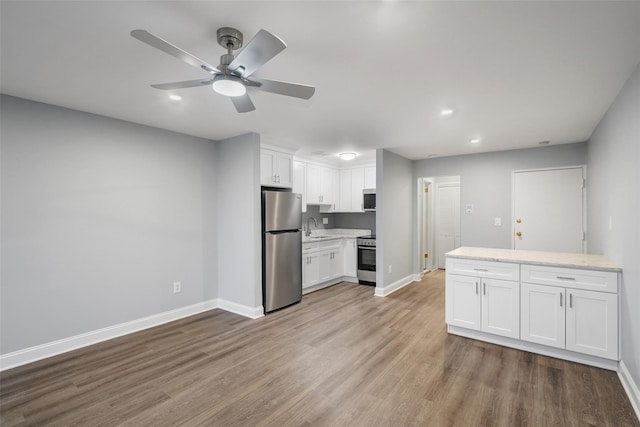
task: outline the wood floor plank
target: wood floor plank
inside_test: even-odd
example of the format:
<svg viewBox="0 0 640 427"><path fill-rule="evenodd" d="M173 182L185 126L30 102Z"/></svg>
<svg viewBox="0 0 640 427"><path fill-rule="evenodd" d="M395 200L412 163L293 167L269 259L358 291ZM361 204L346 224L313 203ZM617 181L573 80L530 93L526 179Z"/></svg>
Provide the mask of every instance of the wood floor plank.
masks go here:
<svg viewBox="0 0 640 427"><path fill-rule="evenodd" d="M304 296L302 303L253 321L221 310L214 310L0 373L0 424L4 426L66 425L109 426L402 426L640 426L616 373L447 334L444 319L444 271L437 271L385 298L374 297L372 287L343 283Z"/></svg>

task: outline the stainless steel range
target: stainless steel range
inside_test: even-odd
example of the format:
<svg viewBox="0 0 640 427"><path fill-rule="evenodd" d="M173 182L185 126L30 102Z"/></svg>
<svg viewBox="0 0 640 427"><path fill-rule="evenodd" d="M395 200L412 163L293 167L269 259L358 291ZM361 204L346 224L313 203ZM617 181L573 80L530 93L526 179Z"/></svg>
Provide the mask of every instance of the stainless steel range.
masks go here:
<svg viewBox="0 0 640 427"><path fill-rule="evenodd" d="M376 286L376 235L370 235L368 236L362 236L357 238L357 259L358 263L357 276L359 283Z"/></svg>

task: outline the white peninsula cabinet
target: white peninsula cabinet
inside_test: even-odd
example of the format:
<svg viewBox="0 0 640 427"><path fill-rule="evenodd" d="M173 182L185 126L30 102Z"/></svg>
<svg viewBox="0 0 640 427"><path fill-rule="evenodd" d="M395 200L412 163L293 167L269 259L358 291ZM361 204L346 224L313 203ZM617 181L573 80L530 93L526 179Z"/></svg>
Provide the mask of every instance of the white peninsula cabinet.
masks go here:
<svg viewBox="0 0 640 427"><path fill-rule="evenodd" d="M554 253L461 247L446 254L446 319L449 333L460 335L524 350L615 370L619 359L619 285L621 269L600 255Z"/></svg>

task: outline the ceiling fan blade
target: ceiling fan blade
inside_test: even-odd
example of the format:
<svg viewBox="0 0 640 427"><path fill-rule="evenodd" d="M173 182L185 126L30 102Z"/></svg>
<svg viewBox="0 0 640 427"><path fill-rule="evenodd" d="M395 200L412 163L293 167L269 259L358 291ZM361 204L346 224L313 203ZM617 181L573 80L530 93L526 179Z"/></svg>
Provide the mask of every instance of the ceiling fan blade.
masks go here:
<svg viewBox="0 0 640 427"><path fill-rule="evenodd" d="M131 32L131 36L141 41L191 65L197 68L202 69L210 73L220 73L220 70L213 66L170 43L142 29L137 29L132 31Z"/></svg>
<svg viewBox="0 0 640 427"><path fill-rule="evenodd" d="M228 68L233 71L240 71L243 77L247 77L257 70L287 47L285 43L277 36L267 31L261 29L249 43L244 47L230 64Z"/></svg>
<svg viewBox="0 0 640 427"><path fill-rule="evenodd" d="M151 85L151 87L158 89L167 90L171 90L187 88L203 86L211 85L213 83L213 79L201 79L197 80L193 80L177 82L168 83Z"/></svg>
<svg viewBox="0 0 640 427"><path fill-rule="evenodd" d="M306 85L272 80L252 78L251 80L262 85L256 88L263 91L304 99L310 99L315 93L315 87L310 85Z"/></svg>
<svg viewBox="0 0 640 427"><path fill-rule="evenodd" d="M249 112L255 110L255 107L247 93L245 95L233 97L230 97L238 113L242 113Z"/></svg>

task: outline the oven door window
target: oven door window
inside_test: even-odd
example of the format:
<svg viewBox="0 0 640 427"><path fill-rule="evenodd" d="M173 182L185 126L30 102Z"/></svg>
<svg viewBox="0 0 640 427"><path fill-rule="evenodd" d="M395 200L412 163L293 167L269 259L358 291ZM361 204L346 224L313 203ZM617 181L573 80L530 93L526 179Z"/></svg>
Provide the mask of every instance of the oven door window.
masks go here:
<svg viewBox="0 0 640 427"><path fill-rule="evenodd" d="M358 249L358 269L366 271L376 271L376 248L360 247Z"/></svg>

